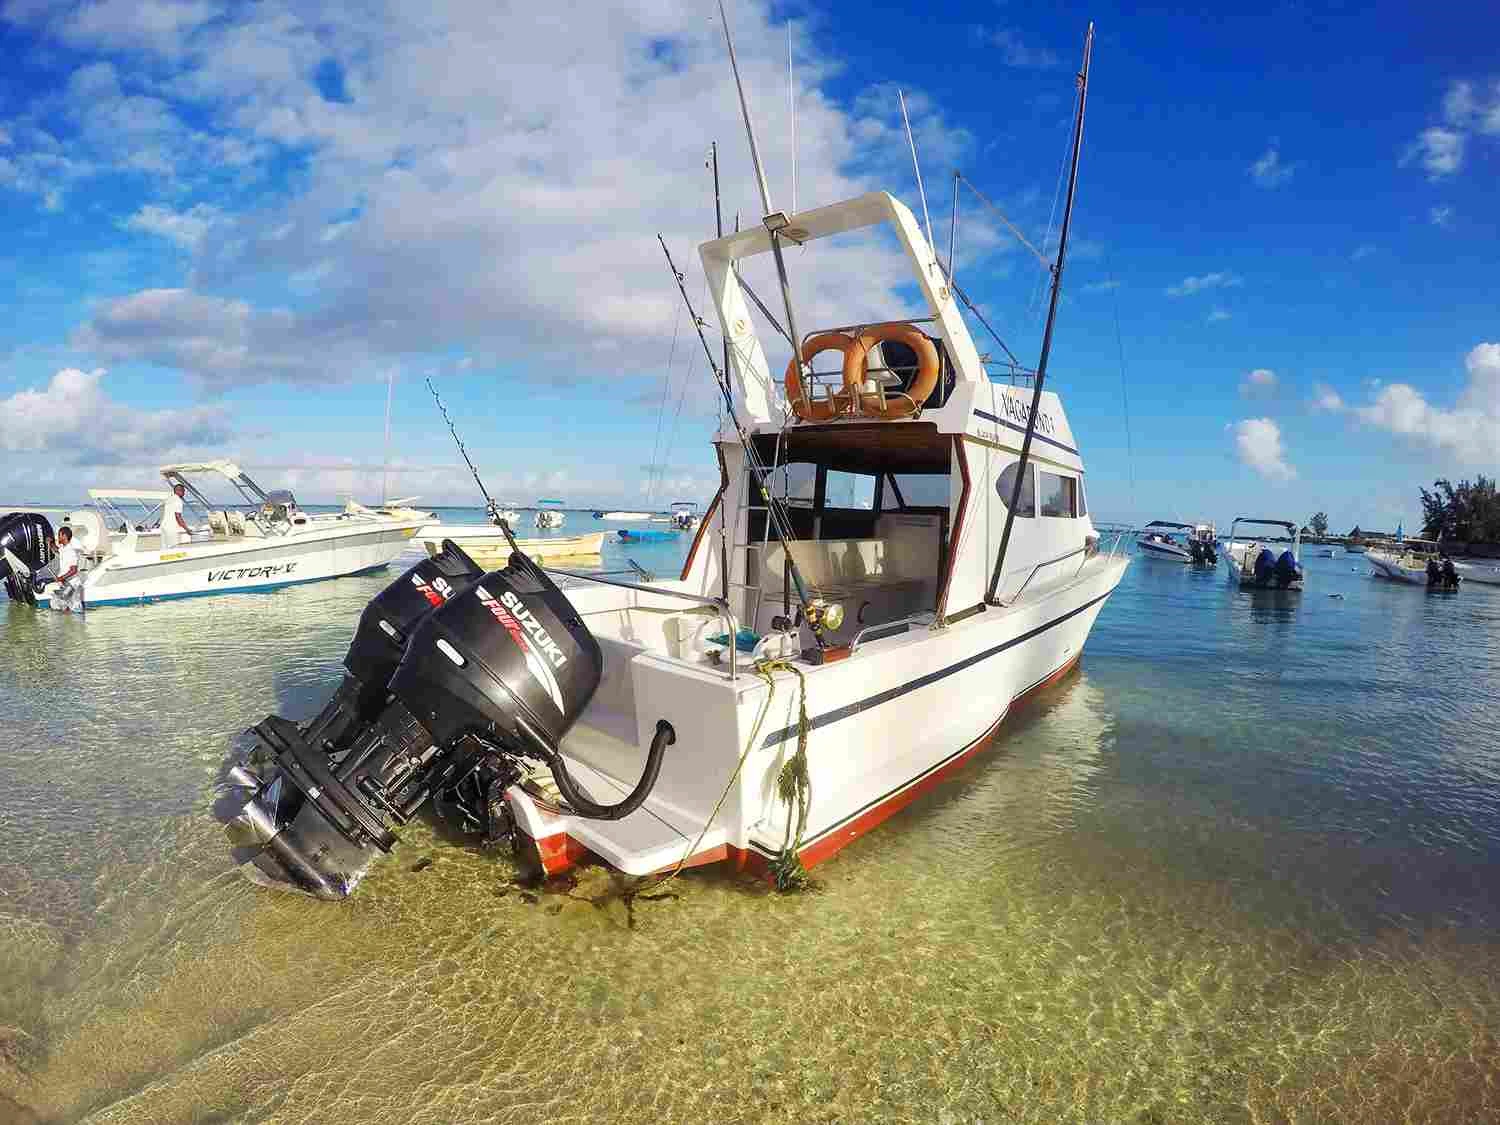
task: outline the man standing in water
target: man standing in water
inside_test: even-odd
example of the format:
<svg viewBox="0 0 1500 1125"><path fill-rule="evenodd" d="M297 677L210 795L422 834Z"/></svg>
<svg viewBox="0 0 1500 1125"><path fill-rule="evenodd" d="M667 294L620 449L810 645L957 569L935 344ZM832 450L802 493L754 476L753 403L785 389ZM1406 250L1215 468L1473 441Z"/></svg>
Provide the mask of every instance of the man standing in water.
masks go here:
<svg viewBox="0 0 1500 1125"><path fill-rule="evenodd" d="M191 531L183 518L185 487L181 482L173 486L172 493L164 503L160 522L161 542L162 549L168 549L176 546L180 543L190 541Z"/></svg>
<svg viewBox="0 0 1500 1125"><path fill-rule="evenodd" d="M57 535L56 580L57 585L51 597L51 605L66 612L82 610L82 582L80 572L80 557L78 548L72 544L72 529L65 525L60 528Z"/></svg>

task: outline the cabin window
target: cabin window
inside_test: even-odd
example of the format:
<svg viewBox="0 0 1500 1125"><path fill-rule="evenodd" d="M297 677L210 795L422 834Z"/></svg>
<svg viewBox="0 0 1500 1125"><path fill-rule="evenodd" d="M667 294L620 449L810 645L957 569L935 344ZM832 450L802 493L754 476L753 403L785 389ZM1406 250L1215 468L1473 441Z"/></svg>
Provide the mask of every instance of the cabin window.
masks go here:
<svg viewBox="0 0 1500 1125"><path fill-rule="evenodd" d="M1075 478L1062 476L1044 471L1039 474L1040 507L1041 515L1049 517L1076 518L1078 514L1077 491L1077 482Z"/></svg>
<svg viewBox="0 0 1500 1125"><path fill-rule="evenodd" d="M1077 482L1077 496L1078 506L1077 513L1079 517L1087 516L1088 511L1084 486L1081 477Z"/></svg>
<svg viewBox="0 0 1500 1125"><path fill-rule="evenodd" d="M871 510L875 507L876 477L872 475L829 470L826 480L825 505L829 508Z"/></svg>
<svg viewBox="0 0 1500 1125"><path fill-rule="evenodd" d="M1016 513L1017 517L1027 518L1034 517L1036 513L1035 494L1035 466L1028 463ZM1001 474L995 486L1003 504L1009 505L1015 485L1019 462L1010 464Z"/></svg>
<svg viewBox="0 0 1500 1125"><path fill-rule="evenodd" d="M946 508L950 501L950 481L947 474L898 473L887 475L882 498L882 510L889 511L917 508Z"/></svg>

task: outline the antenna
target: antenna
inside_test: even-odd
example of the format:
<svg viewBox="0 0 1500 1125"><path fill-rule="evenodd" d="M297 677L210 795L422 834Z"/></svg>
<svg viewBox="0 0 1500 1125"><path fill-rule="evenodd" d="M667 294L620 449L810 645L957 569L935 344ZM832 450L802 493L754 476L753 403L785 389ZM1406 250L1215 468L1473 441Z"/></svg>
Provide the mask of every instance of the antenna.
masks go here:
<svg viewBox="0 0 1500 1125"><path fill-rule="evenodd" d="M787 26L788 76L791 131L792 182L791 194L792 213L797 214L797 135L796 92L793 67L792 25L789 19Z"/></svg>
<svg viewBox="0 0 1500 1125"><path fill-rule="evenodd" d="M1076 193L1082 142L1089 70L1094 36L1094 24L1090 22L1087 29L1081 69L1077 76L1078 92L1078 105L1067 191L1056 260L1052 267L1052 281L1048 313L1027 424L1020 453L1015 482L1008 507L1000 546L986 597L987 602L994 603L998 586L1001 579L1021 488L1024 482L1044 384L1058 306L1065 255Z"/></svg>
<svg viewBox="0 0 1500 1125"><path fill-rule="evenodd" d="M931 222L917 155L903 92L898 87L898 98L906 134L909 144L920 198L923 211L929 252L935 253Z"/></svg>
<svg viewBox="0 0 1500 1125"><path fill-rule="evenodd" d="M785 307L789 332L793 340L793 358L802 374L810 374L802 355L799 333L793 309L789 283L781 247L781 232L790 226L787 216L773 208L744 88L739 72L731 33L723 0L718 0L726 43L736 84L749 145L764 209L763 224L768 233Z"/></svg>
<svg viewBox="0 0 1500 1125"><path fill-rule="evenodd" d="M395 370L393 367L388 375L388 387L385 412L384 443L382 470L381 503L382 508L386 505L388 497L387 490L389 455L391 411Z"/></svg>

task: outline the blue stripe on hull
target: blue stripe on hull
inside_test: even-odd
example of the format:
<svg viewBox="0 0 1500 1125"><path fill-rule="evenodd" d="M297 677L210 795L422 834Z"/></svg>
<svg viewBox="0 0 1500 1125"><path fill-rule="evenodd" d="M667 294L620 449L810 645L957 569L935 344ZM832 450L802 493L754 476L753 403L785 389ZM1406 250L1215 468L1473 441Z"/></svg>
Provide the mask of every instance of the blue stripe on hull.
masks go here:
<svg viewBox="0 0 1500 1125"><path fill-rule="evenodd" d="M85 599L85 609L109 606L130 605L147 605L164 601L250 592L271 592L292 586L376 573L390 566L388 562L345 574L302 579L258 585L220 588L160 595L94 600ZM50 598L38 598L37 604L39 608L50 608Z"/></svg>

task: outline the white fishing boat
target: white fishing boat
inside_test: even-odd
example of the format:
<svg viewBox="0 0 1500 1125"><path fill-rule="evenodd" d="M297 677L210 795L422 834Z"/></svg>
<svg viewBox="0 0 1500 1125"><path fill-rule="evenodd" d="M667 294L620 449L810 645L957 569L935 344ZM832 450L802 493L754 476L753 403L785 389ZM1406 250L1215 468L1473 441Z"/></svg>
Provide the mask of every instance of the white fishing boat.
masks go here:
<svg viewBox="0 0 1500 1125"><path fill-rule="evenodd" d="M84 608L143 603L169 599L267 589L380 569L398 555L424 520L420 513L396 517L357 505L340 513L312 514L302 511L290 491L263 489L231 461L213 461L165 466L160 471L169 486L183 485L189 512L204 524L181 539L149 523L123 518L119 504L132 500L154 515L172 494L167 490L90 488L93 507L74 511L65 518L81 555L82 599ZM230 507L209 500L195 481L218 477L235 487L244 502ZM51 582L36 596L38 606L50 606L58 586Z"/></svg>
<svg viewBox="0 0 1500 1125"><path fill-rule="evenodd" d="M1217 562L1217 540L1213 523L1192 524L1157 520L1145 525L1136 541L1137 549L1145 556L1173 562L1212 566ZM1183 535L1181 542L1173 536Z"/></svg>
<svg viewBox="0 0 1500 1125"><path fill-rule="evenodd" d="M503 531L496 525L454 525L437 523L425 525L416 533L416 538L432 557L440 553L444 540L453 540L476 562L488 570L501 568L508 563L512 548ZM600 531L573 536L556 536L515 539L517 546L534 561L596 557L600 555L606 532Z"/></svg>
<svg viewBox="0 0 1500 1125"><path fill-rule="evenodd" d="M646 522L652 518L650 513L633 511L607 511L599 514L597 518L608 521L617 522Z"/></svg>
<svg viewBox="0 0 1500 1125"><path fill-rule="evenodd" d="M327 898L347 894L376 850L390 850L398 826L433 792L466 823L513 839L518 855L553 874L589 855L633 876L716 862L763 870L789 883L913 801L982 749L1022 697L1058 680L1077 664L1094 621L1129 565L1125 555L1103 550L1088 513L1083 455L1057 392L1044 389L1081 147L1091 30L1082 69L1072 164L1041 359L1024 384L991 382L967 328L952 283L909 208L882 191L787 216L774 210L762 185L767 219L699 247L728 351L729 373L698 330L727 406L714 451L722 482L675 581L633 582L513 562L510 569L451 586L411 628L397 622L399 670L373 693L378 711L332 759L292 722L274 716L256 728L277 768L230 775L251 796L235 823L262 842L261 866ZM800 264L835 254L865 232L892 239L910 264L918 315L799 332L789 280L782 287L788 327L801 353L777 379L751 316L737 265L761 254ZM831 350L842 364L824 394L809 361ZM346 662L354 676L367 634L362 628ZM442 556L445 574L465 574L463 558ZM403 596L399 581L382 598Z"/></svg>
<svg viewBox="0 0 1500 1125"><path fill-rule="evenodd" d="M701 521L695 502L687 501L678 501L671 504L671 511L668 520L675 531L695 531Z"/></svg>
<svg viewBox="0 0 1500 1125"><path fill-rule="evenodd" d="M561 508L562 500L539 500L534 519L534 526L540 530L553 530L563 526L566 518Z"/></svg>
<svg viewBox="0 0 1500 1125"><path fill-rule="evenodd" d="M1292 521L1239 517L1232 522L1230 539L1224 551L1228 580L1239 587L1299 591L1303 588L1304 576L1300 561L1300 528ZM1256 538L1239 541L1238 530L1241 525L1274 527L1285 530L1290 537L1290 548Z"/></svg>

